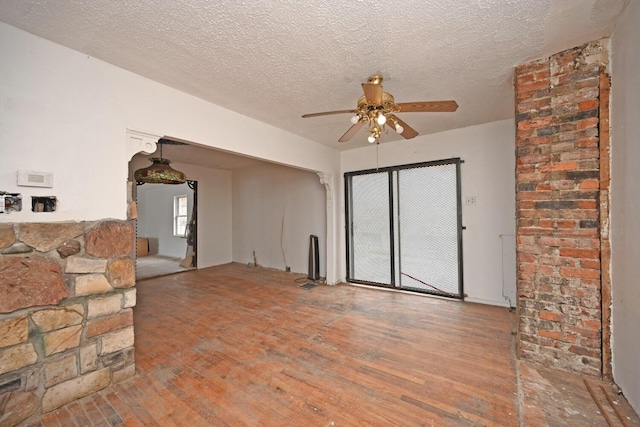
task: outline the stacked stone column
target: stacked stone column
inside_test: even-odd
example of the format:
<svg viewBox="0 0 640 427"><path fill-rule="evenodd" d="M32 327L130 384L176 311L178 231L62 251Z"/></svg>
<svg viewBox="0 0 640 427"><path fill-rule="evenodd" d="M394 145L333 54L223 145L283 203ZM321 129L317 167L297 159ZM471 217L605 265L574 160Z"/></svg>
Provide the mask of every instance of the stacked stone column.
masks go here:
<svg viewBox="0 0 640 427"><path fill-rule="evenodd" d="M132 309L136 302L135 270L132 258L134 231L131 223L115 221L93 222L0 224L0 409L0 425L16 425L135 375L133 318Z"/></svg>

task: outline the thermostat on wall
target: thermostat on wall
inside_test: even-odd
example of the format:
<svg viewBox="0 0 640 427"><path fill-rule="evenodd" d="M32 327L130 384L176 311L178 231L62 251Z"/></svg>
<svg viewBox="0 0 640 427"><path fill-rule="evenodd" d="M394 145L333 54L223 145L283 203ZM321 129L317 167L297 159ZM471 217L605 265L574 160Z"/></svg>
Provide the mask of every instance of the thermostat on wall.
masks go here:
<svg viewBox="0 0 640 427"><path fill-rule="evenodd" d="M17 185L20 186L43 187L49 188L53 187L53 174L48 172L31 171L23 170L19 170L17 173Z"/></svg>

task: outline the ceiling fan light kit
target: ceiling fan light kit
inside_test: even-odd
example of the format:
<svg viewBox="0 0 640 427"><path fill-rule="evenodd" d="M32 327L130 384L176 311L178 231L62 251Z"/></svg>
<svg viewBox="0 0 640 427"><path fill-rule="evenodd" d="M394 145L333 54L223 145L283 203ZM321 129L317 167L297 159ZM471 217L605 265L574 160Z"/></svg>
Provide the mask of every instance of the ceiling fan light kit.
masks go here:
<svg viewBox="0 0 640 427"><path fill-rule="evenodd" d="M362 84L364 95L359 98L355 110L344 110L307 114L301 116L305 118L316 117L326 115L349 113L353 114L350 120L352 124L351 128L338 140L342 142L348 142L364 125L369 135L368 142L379 144L381 134L387 133L387 126L391 127L405 139L411 139L419 134L394 114L405 112L453 112L457 110L458 105L454 100L444 101L432 101L401 103L395 103L394 98L391 94L384 92L381 84L383 80L383 76L372 76L367 83Z"/></svg>

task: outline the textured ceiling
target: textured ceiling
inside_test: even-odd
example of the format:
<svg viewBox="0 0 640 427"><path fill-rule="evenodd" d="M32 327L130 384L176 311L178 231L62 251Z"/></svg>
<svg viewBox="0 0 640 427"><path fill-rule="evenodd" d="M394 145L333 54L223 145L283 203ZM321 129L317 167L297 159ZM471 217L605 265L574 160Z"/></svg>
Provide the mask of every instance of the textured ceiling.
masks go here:
<svg viewBox="0 0 640 427"><path fill-rule="evenodd" d="M253 118L340 150L367 145L364 130L344 145L336 141L350 126L348 114L302 119L304 113L353 108L362 92L360 84L373 74L382 73L384 89L394 95L397 102L455 99L460 106L456 113L404 113L399 116L422 134L431 133L513 117L513 66L609 35L617 18L630 0L399 0L383 2L376 0L242 0L124 0L120 1L0 0L1 21ZM400 139L393 131L382 137L382 142Z"/></svg>

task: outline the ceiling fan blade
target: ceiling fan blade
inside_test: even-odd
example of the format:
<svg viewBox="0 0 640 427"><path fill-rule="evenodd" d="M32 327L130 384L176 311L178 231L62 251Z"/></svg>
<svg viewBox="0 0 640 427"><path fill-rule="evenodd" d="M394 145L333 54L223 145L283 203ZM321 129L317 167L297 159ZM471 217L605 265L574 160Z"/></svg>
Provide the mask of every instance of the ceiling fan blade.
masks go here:
<svg viewBox="0 0 640 427"><path fill-rule="evenodd" d="M350 140L363 126L365 124L364 121L360 121L349 128L349 129L339 140L339 142L346 142Z"/></svg>
<svg viewBox="0 0 640 427"><path fill-rule="evenodd" d="M349 110L339 110L335 111L323 112L307 114L303 115L302 118L308 118L321 116L337 114L351 113L354 114L356 113L356 110L351 109Z"/></svg>
<svg viewBox="0 0 640 427"><path fill-rule="evenodd" d="M416 137L418 134L418 132L407 124L402 120L396 116L392 114L388 114L387 116L388 120L392 123L396 122L401 125L404 129L400 136L404 137L406 139L410 139Z"/></svg>
<svg viewBox="0 0 640 427"><path fill-rule="evenodd" d="M448 100L446 101L431 101L417 102L397 103L396 105L400 108L399 112L453 112L457 110L458 104L453 100Z"/></svg>
<svg viewBox="0 0 640 427"><path fill-rule="evenodd" d="M368 104L382 104L382 96L383 90L382 86L378 84L366 83L362 83L362 87Z"/></svg>

